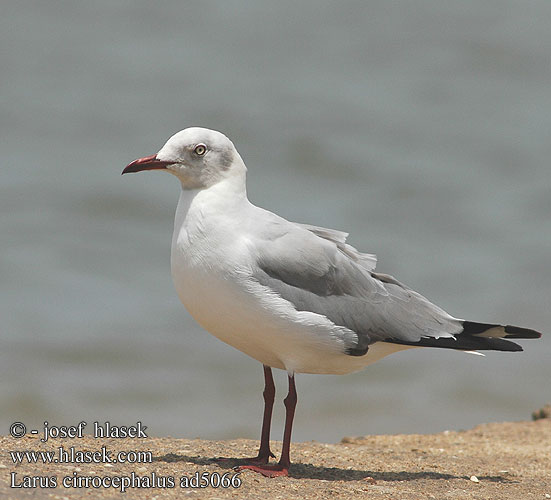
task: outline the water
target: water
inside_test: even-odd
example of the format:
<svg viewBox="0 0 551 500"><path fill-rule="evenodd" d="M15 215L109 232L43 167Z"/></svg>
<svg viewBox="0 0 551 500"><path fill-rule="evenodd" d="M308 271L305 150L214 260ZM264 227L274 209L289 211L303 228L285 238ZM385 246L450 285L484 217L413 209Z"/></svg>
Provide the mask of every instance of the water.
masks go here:
<svg viewBox="0 0 551 500"><path fill-rule="evenodd" d="M155 153L173 132L193 124L219 129L232 138L249 167L249 194L252 201L293 220L350 231L351 244L379 255L379 270L393 274L457 316L529 326L549 333L542 341L525 341L525 354L490 353L486 358L435 350L400 353L349 377L298 375L299 402L293 438L333 442L347 435L464 429L480 422L528 419L531 411L549 401L551 206L550 140L551 118L551 5L546 1L386 2L282 2L249 6L236 2L139 2L6 2L2 9L1 148L0 192L1 272L0 431L7 434L10 422L75 424L82 420L127 424L142 420L152 434L209 438L258 437L262 404L262 366L203 332L179 304L170 279L169 257L172 222L179 188L171 176L150 173L120 178L121 169L134 158ZM274 419L273 439L281 439L284 407L278 399ZM286 393L285 374L277 375L278 397Z"/></svg>

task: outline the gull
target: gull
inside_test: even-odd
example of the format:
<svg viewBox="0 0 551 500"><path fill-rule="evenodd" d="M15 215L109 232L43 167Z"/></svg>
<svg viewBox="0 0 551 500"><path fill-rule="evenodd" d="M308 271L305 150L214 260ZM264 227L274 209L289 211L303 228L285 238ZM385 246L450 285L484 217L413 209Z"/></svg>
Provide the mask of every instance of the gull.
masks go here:
<svg viewBox="0 0 551 500"><path fill-rule="evenodd" d="M140 158L130 163L122 174L156 169L171 173L181 182L181 191L176 211L171 250L171 273L180 300L198 323L216 337L262 363L264 372L264 412L258 456L244 460L240 469L250 469L269 477L288 475L292 426L297 400L295 373L344 374L356 371L392 353L416 347L454 349L470 352L483 350L522 351L521 346L508 339L537 339L542 335L535 330L508 325L476 322L455 318L390 275L375 272L376 256L360 252L346 242L347 232L291 222L249 202L246 190L246 166L232 142L220 132L192 126L173 135L156 155ZM275 393L272 368L284 370L288 373L288 393L284 401L286 412L282 450L278 463L271 463L270 430Z"/></svg>

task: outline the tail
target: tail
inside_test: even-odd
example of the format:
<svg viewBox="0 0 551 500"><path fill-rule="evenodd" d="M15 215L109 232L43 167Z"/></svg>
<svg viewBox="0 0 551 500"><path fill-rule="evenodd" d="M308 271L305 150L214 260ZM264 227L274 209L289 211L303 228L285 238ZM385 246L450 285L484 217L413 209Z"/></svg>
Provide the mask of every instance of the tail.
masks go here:
<svg viewBox="0 0 551 500"><path fill-rule="evenodd" d="M471 351L486 350L490 350L516 352L524 350L520 345L507 339L531 339L540 338L542 334L535 330L508 325L504 325L464 321L460 321L464 329L452 337L441 338L423 337L417 342L397 342L393 339L392 342L424 347L432 347Z"/></svg>

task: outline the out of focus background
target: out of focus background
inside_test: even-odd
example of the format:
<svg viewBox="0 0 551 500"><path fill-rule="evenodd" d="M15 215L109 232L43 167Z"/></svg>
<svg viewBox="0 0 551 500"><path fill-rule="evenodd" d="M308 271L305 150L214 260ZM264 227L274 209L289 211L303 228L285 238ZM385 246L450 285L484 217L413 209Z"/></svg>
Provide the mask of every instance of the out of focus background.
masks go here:
<svg viewBox="0 0 551 500"><path fill-rule="evenodd" d="M159 172L120 177L123 166L138 157L156 153L173 132L194 125L221 130L233 140L249 168L249 199L292 220L345 230L354 247L379 255L378 270L392 274L456 316L486 322L500 322L535 328L547 334L541 341L524 341L525 353L488 353L485 358L444 350L418 350L401 353L349 376L298 375L299 401L293 439L335 442L343 436L376 433L421 433L470 427L482 422L529 419L532 411L550 400L551 346L551 4L547 1L322 1L245 3L233 1L32 1L4 2L1 21L0 318L0 433L7 434L10 422L19 421L37 429L45 419L56 425L109 420L113 424L130 425L141 419L151 435L213 438L259 437L263 382L261 365L215 339L197 326L179 302L171 281L169 259L173 217L180 187L173 177ZM277 399L272 438L281 439L283 403ZM285 373L276 378L280 399L287 393Z"/></svg>

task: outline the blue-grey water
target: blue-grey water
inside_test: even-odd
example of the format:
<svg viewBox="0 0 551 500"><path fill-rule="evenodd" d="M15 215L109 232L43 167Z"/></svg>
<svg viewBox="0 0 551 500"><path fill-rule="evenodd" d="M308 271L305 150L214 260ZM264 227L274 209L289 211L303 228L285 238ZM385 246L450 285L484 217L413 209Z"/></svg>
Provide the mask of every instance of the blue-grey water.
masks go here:
<svg viewBox="0 0 551 500"><path fill-rule="evenodd" d="M233 140L249 167L250 200L293 220L347 230L353 246L379 255L378 269L396 276L458 317L528 326L548 333L541 341L524 341L524 354L489 353L485 358L450 351L418 350L397 354L351 376L298 375L299 404L294 429L295 440L337 441L343 436L468 428L480 422L529 419L531 411L551 400L549 385L551 370L551 5L548 1L442 1L258 2L101 1L75 2L3 2L1 24L0 315L0 432L5 435L11 422L21 420L31 429L46 420L54 424L103 421L129 425L141 419L152 434L207 438L258 437L262 410L262 370L260 364L215 339L196 325L176 297L169 270L170 239L179 186L172 176L156 173L120 177L123 167L134 158L155 153L172 133L194 124L221 130ZM272 437L281 440L284 407L278 398ZM286 376L279 371L276 381L280 398L286 393Z"/></svg>

